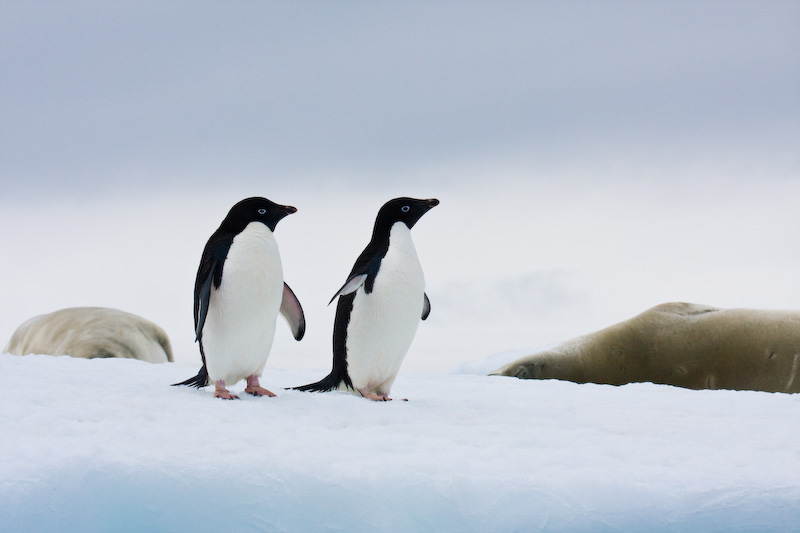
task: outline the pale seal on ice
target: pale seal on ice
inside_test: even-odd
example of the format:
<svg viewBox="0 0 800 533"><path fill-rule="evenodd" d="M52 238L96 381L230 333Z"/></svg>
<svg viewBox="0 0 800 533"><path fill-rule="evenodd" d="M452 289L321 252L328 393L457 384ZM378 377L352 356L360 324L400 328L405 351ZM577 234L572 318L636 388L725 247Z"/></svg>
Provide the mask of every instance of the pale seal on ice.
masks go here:
<svg viewBox="0 0 800 533"><path fill-rule="evenodd" d="M649 382L695 389L721 389L800 393L800 311L784 310L724 309L704 305L674 302L656 306L628 320L566 342L552 349L532 354L505 365L491 374L530 379L558 379L576 382L620 385L635 382Z"/></svg>
<svg viewBox="0 0 800 533"><path fill-rule="evenodd" d="M173 362L172 348L166 332L156 324L139 316L116 309L97 307L77 307L63 309L29 319L17 328L3 352L15 355L40 354L53 355L67 355L79 358L106 358L113 357L137 359L154 363Z"/></svg>

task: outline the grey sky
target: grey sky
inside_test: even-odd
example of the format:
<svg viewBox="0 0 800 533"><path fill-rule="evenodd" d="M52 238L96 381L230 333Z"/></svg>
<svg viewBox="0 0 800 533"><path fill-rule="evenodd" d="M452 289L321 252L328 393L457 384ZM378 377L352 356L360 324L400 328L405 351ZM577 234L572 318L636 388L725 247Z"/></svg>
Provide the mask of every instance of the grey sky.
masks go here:
<svg viewBox="0 0 800 533"><path fill-rule="evenodd" d="M210 182L244 183L280 176L296 179L323 179L327 175L378 178L472 157L566 160L593 150L607 152L645 151L691 158L700 154L751 151L785 159L796 169L800 126L800 2L21 2L0 2L0 176L8 198L84 192L92 185L118 188Z"/></svg>

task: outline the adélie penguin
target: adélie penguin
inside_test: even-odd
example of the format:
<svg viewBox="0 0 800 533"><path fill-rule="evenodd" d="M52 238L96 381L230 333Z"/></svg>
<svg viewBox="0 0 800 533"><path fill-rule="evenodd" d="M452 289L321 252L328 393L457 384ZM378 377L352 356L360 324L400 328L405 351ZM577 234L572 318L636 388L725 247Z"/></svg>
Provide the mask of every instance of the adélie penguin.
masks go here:
<svg viewBox="0 0 800 533"><path fill-rule="evenodd" d="M233 206L219 227L210 237L204 248L196 278L194 293L194 316L196 339L199 344L203 365L197 375L176 385L187 385L199 388L214 382L216 398L238 399L225 388L245 378L247 384L245 391L255 396L276 396L262 386L259 381L272 347L277 315L281 313L289 324L295 339L301 340L305 331L305 320L302 308L294 293L284 281L279 249L273 233L278 222L286 216L296 212L296 208L277 204L265 198L253 197L242 200Z"/></svg>
<svg viewBox="0 0 800 533"><path fill-rule="evenodd" d="M430 312L430 303L425 291L424 277L411 236L410 231L421 217L440 202L435 199L416 199L403 197L391 200L382 206L376 219L371 240L356 261L346 282L330 301L339 298L335 317L333 339L333 367L331 373L318 382L295 388L304 391L350 390L375 401L388 401L391 387L415 335L420 319L425 320Z"/></svg>

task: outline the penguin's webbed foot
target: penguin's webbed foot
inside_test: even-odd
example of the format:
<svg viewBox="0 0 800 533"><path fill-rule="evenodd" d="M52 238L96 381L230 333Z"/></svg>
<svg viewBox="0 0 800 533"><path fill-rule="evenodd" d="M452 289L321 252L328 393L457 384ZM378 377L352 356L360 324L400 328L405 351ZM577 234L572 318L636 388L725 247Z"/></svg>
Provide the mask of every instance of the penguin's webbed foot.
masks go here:
<svg viewBox="0 0 800 533"><path fill-rule="evenodd" d="M240 398L234 394L230 393L225 386L224 380L219 380L215 382L215 388L214 397L227 400L236 400Z"/></svg>
<svg viewBox="0 0 800 533"><path fill-rule="evenodd" d="M276 397L276 394L262 387L258 386L259 387L249 387L245 388L245 392L257 397L265 396L270 397Z"/></svg>
<svg viewBox="0 0 800 533"><path fill-rule="evenodd" d="M365 388L358 391L364 398L369 399L375 401L391 401L393 400L384 394L376 394L369 391L369 390Z"/></svg>
<svg viewBox="0 0 800 533"><path fill-rule="evenodd" d="M245 392L257 397L265 396L270 397L276 397L276 394L260 386L258 376L249 376L247 379L247 387L245 388Z"/></svg>
<svg viewBox="0 0 800 533"><path fill-rule="evenodd" d="M214 397L227 400L236 400L241 399L236 395L231 393L227 390L220 390L216 389L214 393Z"/></svg>

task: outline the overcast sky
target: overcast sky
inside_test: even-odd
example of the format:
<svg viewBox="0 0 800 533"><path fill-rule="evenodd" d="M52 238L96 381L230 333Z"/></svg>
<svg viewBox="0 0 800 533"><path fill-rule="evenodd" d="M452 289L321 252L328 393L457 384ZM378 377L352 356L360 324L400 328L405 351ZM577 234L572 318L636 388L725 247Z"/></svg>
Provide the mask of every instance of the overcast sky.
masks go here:
<svg viewBox="0 0 800 533"><path fill-rule="evenodd" d="M475 158L562 161L598 153L629 152L694 158L747 150L796 160L800 123L800 2L674 2L413 2L31 2L3 0L0 4L0 158L3 186L13 195L66 193L113 182L114 187L224 182L228 184L287 179L303 181L331 179L412 180L421 169Z"/></svg>
<svg viewBox="0 0 800 533"><path fill-rule="evenodd" d="M378 206L393 196L437 197L443 202L413 229L434 309L408 356L424 363L432 346L450 363L508 349L556 341L608 325L664 301L679 300L730 307L799 307L800 295L800 2L676 1L471 2L467 1L169 2L36 2L0 0L0 247L4 252L0 338L30 316L73 305L104 305L142 314L166 327L182 359L198 357L192 334L191 289L202 246L234 202L254 194L300 208L277 228L286 277L303 303L310 323L306 339L298 345L280 328L276 341L328 365L332 309L325 307L367 240Z"/></svg>

